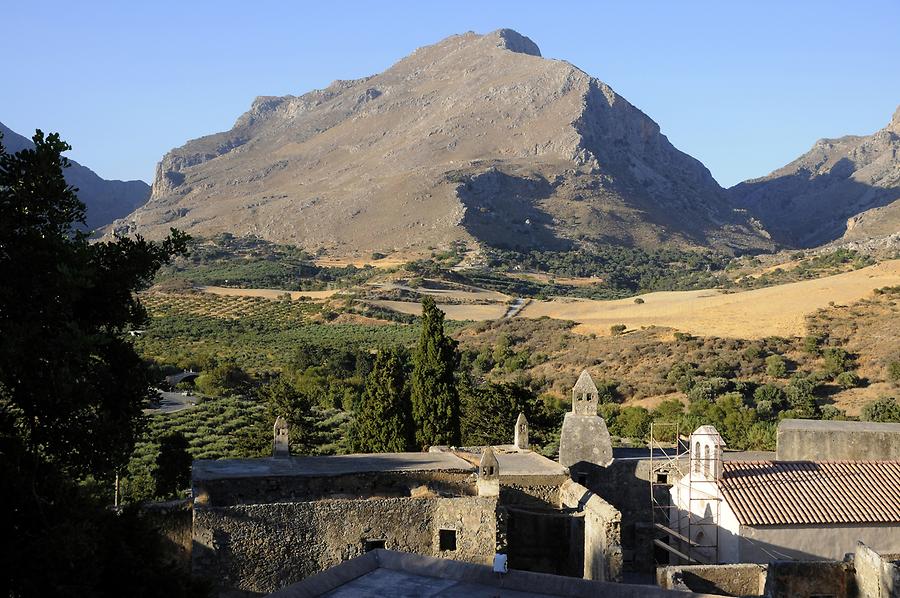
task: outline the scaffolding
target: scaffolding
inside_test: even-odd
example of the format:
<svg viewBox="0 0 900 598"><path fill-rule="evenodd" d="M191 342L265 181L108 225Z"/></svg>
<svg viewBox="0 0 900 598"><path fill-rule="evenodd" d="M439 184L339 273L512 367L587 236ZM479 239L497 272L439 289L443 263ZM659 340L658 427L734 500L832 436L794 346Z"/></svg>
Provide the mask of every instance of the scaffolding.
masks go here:
<svg viewBox="0 0 900 598"><path fill-rule="evenodd" d="M715 481L718 471L716 460L720 457L717 451L707 449L700 455L701 440L706 437L707 441L702 443L702 447L708 447L714 433L695 433L684 443L677 423L667 422L652 422L650 432L650 466L649 470L650 486L650 500L653 530L653 544L677 558L681 564L719 563L719 522L721 506L721 496L703 489L708 486L716 487ZM669 488L673 485L671 477L686 481L681 490L686 486L687 499L685 509L670 503ZM695 455L691 453L690 442L696 442ZM697 479L702 474L706 479Z"/></svg>

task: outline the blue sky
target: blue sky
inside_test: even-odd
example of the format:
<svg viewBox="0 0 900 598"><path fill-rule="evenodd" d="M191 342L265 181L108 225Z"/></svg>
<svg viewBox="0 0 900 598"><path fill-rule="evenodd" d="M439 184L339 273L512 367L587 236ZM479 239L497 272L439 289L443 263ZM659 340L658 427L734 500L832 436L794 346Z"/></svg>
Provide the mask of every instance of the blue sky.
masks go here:
<svg viewBox="0 0 900 598"><path fill-rule="evenodd" d="M515 2L218 2L40 2L7 2L2 9L0 48L5 59L0 90L0 122L29 137L35 128L59 132L75 147L69 155L108 178L152 180L156 162L170 149L196 137L229 128L257 95L298 95L331 82L380 72L414 49L458 32L512 28L534 39L544 56L566 60L604 81L655 120L675 146L703 161L723 186L768 173L806 151L817 138L870 133L886 125L900 102L900 2L893 0L859 2L815 1L751 1Z"/></svg>

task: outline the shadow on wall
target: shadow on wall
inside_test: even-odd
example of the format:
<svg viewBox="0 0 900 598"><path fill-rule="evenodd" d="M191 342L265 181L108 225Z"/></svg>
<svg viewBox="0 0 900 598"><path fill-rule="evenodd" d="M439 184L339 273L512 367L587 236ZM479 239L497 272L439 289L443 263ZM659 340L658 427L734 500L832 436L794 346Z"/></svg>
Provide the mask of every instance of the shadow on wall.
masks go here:
<svg viewBox="0 0 900 598"><path fill-rule="evenodd" d="M519 251L528 249L569 250L573 245L571 241L557 236L553 229L553 218L539 207L539 202L550 197L554 191L554 186L544 178L529 178L513 176L492 168L484 173L476 175L457 187L457 196L467 209L461 224L469 233L492 247Z"/></svg>
<svg viewBox="0 0 900 598"><path fill-rule="evenodd" d="M808 170L801 170L796 173L774 179L741 183L727 190L732 202L738 208L745 208L762 222L764 227L777 242L797 248L809 248L818 246L841 238L847 230L846 220L864 211L888 205L900 199L900 187L882 188L864 184L850 178L856 168L856 164L848 158L841 158L828 173L815 176Z"/></svg>

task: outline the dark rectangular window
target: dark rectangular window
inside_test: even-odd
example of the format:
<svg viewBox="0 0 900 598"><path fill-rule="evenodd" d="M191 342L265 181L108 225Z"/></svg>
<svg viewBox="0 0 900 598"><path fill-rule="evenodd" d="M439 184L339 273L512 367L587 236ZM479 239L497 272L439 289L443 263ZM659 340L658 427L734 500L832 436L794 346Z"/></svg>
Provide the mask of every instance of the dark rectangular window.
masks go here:
<svg viewBox="0 0 900 598"><path fill-rule="evenodd" d="M455 551L457 547L456 536L456 530L450 529L439 529L439 546L441 551Z"/></svg>
<svg viewBox="0 0 900 598"><path fill-rule="evenodd" d="M666 473L657 473L656 476L656 482L662 484L667 484L668 482L668 477Z"/></svg>
<svg viewBox="0 0 900 598"><path fill-rule="evenodd" d="M376 549L384 549L386 544L386 539L370 539L365 541L364 546L364 552L369 552Z"/></svg>

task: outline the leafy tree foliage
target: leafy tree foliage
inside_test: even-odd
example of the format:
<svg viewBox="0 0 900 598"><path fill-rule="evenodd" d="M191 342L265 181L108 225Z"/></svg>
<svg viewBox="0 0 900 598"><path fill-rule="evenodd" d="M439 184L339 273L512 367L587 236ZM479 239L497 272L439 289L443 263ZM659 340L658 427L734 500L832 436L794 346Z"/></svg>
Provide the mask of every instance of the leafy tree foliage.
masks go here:
<svg viewBox="0 0 900 598"><path fill-rule="evenodd" d="M900 383L900 361L892 361L888 366L888 375L889 379L895 383Z"/></svg>
<svg viewBox="0 0 900 598"><path fill-rule="evenodd" d="M312 412L313 400L309 395L301 391L286 376L281 376L258 389L258 397L266 406L267 419L265 427L265 435L268 439L267 444L270 450L274 424L277 417L284 417L289 427L289 441L292 454L308 454L318 445L315 424L315 420Z"/></svg>
<svg viewBox="0 0 900 598"><path fill-rule="evenodd" d="M226 396L246 389L250 383L250 379L246 372L234 362L227 360L220 363L213 360L196 379L195 384L198 390L205 394L213 396Z"/></svg>
<svg viewBox="0 0 900 598"><path fill-rule="evenodd" d="M847 371L852 367L853 357L845 350L838 347L831 347L824 350L823 354L825 365L825 373L831 377L836 377L842 373Z"/></svg>
<svg viewBox="0 0 900 598"><path fill-rule="evenodd" d="M181 432L174 432L163 436L160 440L160 447L156 462L156 468L153 473L156 495L165 497L172 496L190 485L190 471L192 459L188 452L189 444L187 438Z"/></svg>
<svg viewBox="0 0 900 598"><path fill-rule="evenodd" d="M815 399L816 383L808 377L796 375L791 380L786 390L786 394L788 402L795 417L804 418L814 418L818 413L818 407Z"/></svg>
<svg viewBox="0 0 900 598"><path fill-rule="evenodd" d="M356 417L351 436L351 448L358 452L400 452L410 450L414 445L414 438L408 378L408 354L403 348L394 348L380 351L376 358L373 369L366 378L365 389L361 400L356 410Z"/></svg>
<svg viewBox="0 0 900 598"><path fill-rule="evenodd" d="M774 378L782 378L786 376L787 370L787 366L785 360L781 355L774 354L769 356L765 359L767 375Z"/></svg>
<svg viewBox="0 0 900 598"><path fill-rule="evenodd" d="M529 389L521 385L510 383L485 383L478 385L468 381L460 387L461 411L461 432L463 445L484 445L509 444L513 441L516 423L519 413L524 413L529 423L529 443L537 448L547 447L553 442L554 434L558 434L563 414L561 406L538 397Z"/></svg>
<svg viewBox="0 0 900 598"><path fill-rule="evenodd" d="M900 405L896 398L888 397L882 397L863 406L861 413L861 419L865 421L880 422L900 422Z"/></svg>
<svg viewBox="0 0 900 598"><path fill-rule="evenodd" d="M165 574L145 535L149 532L130 515L115 516L81 483L91 479L109 483L115 470L126 462L141 426L141 407L148 394L148 373L122 332L142 324L146 314L134 295L172 255L184 252L186 237L176 231L160 244L139 238L89 244L84 227L85 206L62 176L68 161L60 154L71 148L55 134L35 133L33 147L11 155L0 146L0 306L0 474L6 482L0 532L4 583L14 596L94 595L119 594L127 575L130 591L137 595L177 595L190 592L174 573Z"/></svg>
<svg viewBox="0 0 900 598"><path fill-rule="evenodd" d="M412 387L411 393L413 417L416 428L416 442L421 446L445 444L458 445L460 440L459 400L454 373L459 362L459 355L456 342L445 334L443 325L444 315L437 307L433 299L427 296L423 301L422 329L419 343L413 358Z"/></svg>

